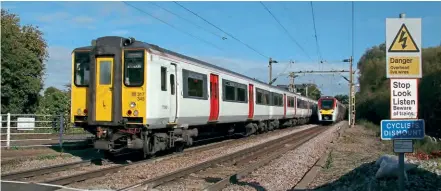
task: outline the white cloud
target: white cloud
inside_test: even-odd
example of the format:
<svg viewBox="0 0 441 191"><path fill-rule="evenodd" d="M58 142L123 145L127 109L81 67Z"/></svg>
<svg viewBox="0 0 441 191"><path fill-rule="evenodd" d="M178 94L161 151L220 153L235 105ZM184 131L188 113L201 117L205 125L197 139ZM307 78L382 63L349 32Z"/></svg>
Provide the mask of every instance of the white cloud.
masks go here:
<svg viewBox="0 0 441 191"><path fill-rule="evenodd" d="M117 30L112 32L113 35L122 36L129 34L129 31L127 30Z"/></svg>
<svg viewBox="0 0 441 191"><path fill-rule="evenodd" d="M95 22L95 19L91 17L87 16L78 16L73 18L72 17L72 21L79 24L89 24Z"/></svg>
<svg viewBox="0 0 441 191"><path fill-rule="evenodd" d="M127 26L131 26L136 25L140 26L148 24L151 24L153 21L154 20L149 17L131 16L125 16L120 18L112 20L111 21L113 25L117 25L118 27Z"/></svg>
<svg viewBox="0 0 441 191"><path fill-rule="evenodd" d="M38 17L37 18L38 21L43 22L53 22L61 20L65 20L69 18L70 16L70 14L66 12L55 12L53 13L45 14Z"/></svg>
<svg viewBox="0 0 441 191"><path fill-rule="evenodd" d="M96 28L92 25L96 20L96 19L90 16L84 15L74 16L66 12L53 12L55 13L50 13L42 15L38 17L37 16L37 20L41 22L48 23L48 25L52 25L56 23L60 23L65 24L72 26L90 29L94 29Z"/></svg>
<svg viewBox="0 0 441 191"><path fill-rule="evenodd" d="M49 57L46 63L46 70L44 86L46 88L50 86L54 86L58 88L64 88L64 85L70 83L71 79L71 56L72 50L66 47L60 46L50 46L48 49Z"/></svg>
<svg viewBox="0 0 441 191"><path fill-rule="evenodd" d="M129 7L128 7L121 2L100 2L100 12L101 16L108 16L112 14L119 14L126 15L129 11Z"/></svg>

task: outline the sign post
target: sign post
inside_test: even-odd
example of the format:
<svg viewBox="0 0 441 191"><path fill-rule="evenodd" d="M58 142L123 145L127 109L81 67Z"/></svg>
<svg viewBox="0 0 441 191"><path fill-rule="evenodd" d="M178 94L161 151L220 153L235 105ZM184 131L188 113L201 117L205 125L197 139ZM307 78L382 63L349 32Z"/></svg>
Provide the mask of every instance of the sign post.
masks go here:
<svg viewBox="0 0 441 191"><path fill-rule="evenodd" d="M418 78L422 77L421 39L421 18L404 19L404 14L400 14L400 18L386 18L386 75L390 80L391 101L390 115L392 120L381 120L381 140L393 140L394 152L399 154L399 178L398 185L400 191L404 191L404 153L413 153L413 139L424 139L425 133L424 120L418 119Z"/></svg>

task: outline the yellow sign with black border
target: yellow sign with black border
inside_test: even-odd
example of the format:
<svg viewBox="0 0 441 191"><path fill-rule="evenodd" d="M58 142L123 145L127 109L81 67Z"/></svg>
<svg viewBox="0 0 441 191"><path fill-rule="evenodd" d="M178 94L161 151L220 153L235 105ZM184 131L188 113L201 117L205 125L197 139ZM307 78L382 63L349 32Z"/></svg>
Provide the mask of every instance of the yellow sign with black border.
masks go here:
<svg viewBox="0 0 441 191"><path fill-rule="evenodd" d="M404 23L403 23L395 37L390 47L389 48L388 52L419 52L420 50L414 40L408 29Z"/></svg>
<svg viewBox="0 0 441 191"><path fill-rule="evenodd" d="M422 60L421 56L422 51L421 26L421 18L386 18L386 78L422 78Z"/></svg>

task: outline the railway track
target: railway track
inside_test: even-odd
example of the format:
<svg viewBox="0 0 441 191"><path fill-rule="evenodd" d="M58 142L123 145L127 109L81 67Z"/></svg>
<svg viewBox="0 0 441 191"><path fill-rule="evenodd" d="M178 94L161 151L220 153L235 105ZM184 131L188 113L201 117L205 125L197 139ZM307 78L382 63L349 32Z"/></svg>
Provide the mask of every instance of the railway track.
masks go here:
<svg viewBox="0 0 441 191"><path fill-rule="evenodd" d="M89 160L85 160L76 162L57 165L40 168L22 171L11 173L5 174L1 176L1 179L6 180L17 180L39 176L52 173L63 171L78 167L90 165L96 163L102 163L102 159L93 159Z"/></svg>
<svg viewBox="0 0 441 191"><path fill-rule="evenodd" d="M73 175L54 178L50 179L46 179L41 181L34 181L48 184L61 185L68 185L73 183L104 176L105 174L117 172L122 169L126 167L133 166L140 164L145 164L157 161L179 156L179 155L188 154L192 152L202 152L208 150L225 146L231 143L233 140L225 140L223 141L186 149L181 153L175 153L155 158L148 159L135 162L127 164L118 164L114 166L99 169L95 170L91 170L83 173L78 173ZM103 163L103 159L93 159L91 160L87 160L71 163L52 166L24 171L7 174L3 175L1 179L7 180L32 179L33 177L37 177L41 175L47 175L58 172L63 171L69 170L74 168L79 167L90 165L95 162ZM239 142L247 140L259 139L264 136L276 135L283 132L292 130L290 127L285 129L278 129L271 132L265 134L261 134L249 137L246 139L238 139L237 141Z"/></svg>
<svg viewBox="0 0 441 191"><path fill-rule="evenodd" d="M138 161L133 163L125 164L121 164L107 168L95 170L87 172L77 174L70 176L61 177L44 181L43 183L49 184L60 185L68 185L73 183L95 178L100 177L104 175L109 173L113 173L119 171L119 170L130 166L134 166L140 164L145 164L154 162L159 160L163 160L181 155L186 154L193 152L200 152L218 147L224 146L230 143L233 140L225 140L225 141L204 145L198 147L194 147L187 149L180 153L175 153L159 157L145 160ZM252 137L252 139L256 139L264 135L265 134ZM288 131L283 129L278 132Z"/></svg>
<svg viewBox="0 0 441 191"><path fill-rule="evenodd" d="M1 180L8 180L10 181L26 179L31 179L38 176L45 175L68 170L75 168L86 166L94 164L103 164L104 160L101 158L94 159L86 160L81 161L63 164L33 169L16 172L5 174L1 176ZM83 175L87 175L87 178L100 175L99 171L103 171L103 173L108 173L123 167L131 165L135 165L144 162L148 161L139 161L134 163L123 165L119 165L102 170L98 170L84 173L79 175L78 176ZM54 183L62 185L77 181L81 181L83 178L77 177L77 174L69 177L63 177L50 180L44 183ZM229 143L232 140L225 140L227 141L200 146L199 151L207 150L215 147L222 146ZM195 150L191 148L185 151L190 151ZM180 152L176 154L172 156L175 156L181 154ZM155 158L151 160L157 160L160 158Z"/></svg>
<svg viewBox="0 0 441 191"><path fill-rule="evenodd" d="M182 189L182 187L176 189L176 186L183 185L176 182L181 181L185 181L187 186L189 182L196 182L195 185L188 186L193 189L216 190L220 190L230 184L230 182L235 182L244 176L283 154L290 150L294 149L329 128L318 126L289 135L248 148L211 160L151 179L147 180L143 182L120 189L119 191L134 190L147 190L155 188L161 191L161 187L167 187L163 190L170 190ZM174 181L182 177L185 179L183 180Z"/></svg>

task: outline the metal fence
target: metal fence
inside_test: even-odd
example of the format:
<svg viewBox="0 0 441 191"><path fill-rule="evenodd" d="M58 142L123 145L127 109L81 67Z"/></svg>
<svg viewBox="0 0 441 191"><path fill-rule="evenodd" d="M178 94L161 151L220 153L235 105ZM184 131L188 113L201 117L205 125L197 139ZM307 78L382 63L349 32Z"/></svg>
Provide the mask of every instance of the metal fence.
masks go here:
<svg viewBox="0 0 441 191"><path fill-rule="evenodd" d="M50 147L57 146L61 148L68 146L73 146L81 144L89 144L93 135L85 131L81 128L76 128L70 125L70 123L66 120L68 116L62 115L50 115L28 114L8 114L0 114L0 136L1 148L32 147Z"/></svg>

